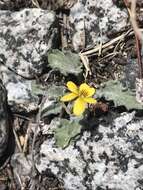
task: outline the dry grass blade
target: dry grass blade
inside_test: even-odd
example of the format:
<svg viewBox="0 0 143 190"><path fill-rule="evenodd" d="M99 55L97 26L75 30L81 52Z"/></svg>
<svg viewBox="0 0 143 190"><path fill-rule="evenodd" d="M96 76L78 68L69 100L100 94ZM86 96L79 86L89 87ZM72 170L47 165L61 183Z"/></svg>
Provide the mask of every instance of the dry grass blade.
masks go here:
<svg viewBox="0 0 143 190"><path fill-rule="evenodd" d="M102 45L102 49L107 48L111 46L115 43L119 41L124 39L127 35L133 33L130 29L129 31L128 31L125 33L121 35L106 43ZM99 52L101 49L101 44L98 45L94 48L92 49L81 53L82 56L90 56L95 53Z"/></svg>
<svg viewBox="0 0 143 190"><path fill-rule="evenodd" d="M20 151L21 152L22 152L22 148L17 134L13 126L13 134L14 134L17 145Z"/></svg>
<svg viewBox="0 0 143 190"><path fill-rule="evenodd" d="M32 4L37 8L40 8L40 6L37 0L32 0Z"/></svg>
<svg viewBox="0 0 143 190"><path fill-rule="evenodd" d="M28 140L32 126L31 123L29 123L28 128L26 132L25 138L24 139L23 152L24 154L27 150L27 148Z"/></svg>
<svg viewBox="0 0 143 190"><path fill-rule="evenodd" d="M128 5L129 1L128 0L124 0L125 3L130 16L131 23L134 31L135 37L136 42L137 54L139 69L139 78L143 78L143 66L142 59L141 50L143 38L143 35L140 29L137 24L136 17L136 5L137 1L135 0L130 0L131 6L129 9Z"/></svg>
<svg viewBox="0 0 143 190"><path fill-rule="evenodd" d="M35 163L36 163L34 159L34 147L36 139L38 132L38 128L40 125L41 115L42 109L47 97L45 96L46 92L43 94L43 98L40 105L39 104L39 109L38 113L36 117L36 124L33 138L32 145L32 151L31 149L32 155L32 165L34 171L35 168Z"/></svg>
<svg viewBox="0 0 143 190"><path fill-rule="evenodd" d="M140 40L143 40L143 35L141 31L140 32L139 28L137 24L136 17L136 2L138 1L134 0L131 0L131 10L130 12L128 8L128 10L130 15L131 22L134 30L136 34Z"/></svg>
<svg viewBox="0 0 143 190"><path fill-rule="evenodd" d="M79 53L79 55L84 66L86 70L85 78L87 78L88 74L91 75L91 70L90 70L88 57L85 55L82 54L84 53Z"/></svg>
<svg viewBox="0 0 143 190"><path fill-rule="evenodd" d="M7 178L5 177L0 177L0 181L7 181Z"/></svg>
<svg viewBox="0 0 143 190"><path fill-rule="evenodd" d="M100 62L105 59L109 57L111 58L112 56L112 58L121 53L117 52L114 52L113 50L113 53L110 53L106 55L102 58L100 58Z"/></svg>

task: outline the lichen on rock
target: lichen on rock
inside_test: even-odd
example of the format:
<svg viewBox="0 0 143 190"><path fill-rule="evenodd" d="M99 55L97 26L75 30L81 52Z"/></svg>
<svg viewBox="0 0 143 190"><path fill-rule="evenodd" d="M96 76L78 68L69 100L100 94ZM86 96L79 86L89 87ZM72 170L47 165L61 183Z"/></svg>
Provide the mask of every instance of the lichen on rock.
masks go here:
<svg viewBox="0 0 143 190"><path fill-rule="evenodd" d="M103 43L109 40L108 35L110 34L111 35L125 28L126 26L128 17L127 12L125 9L121 9L114 4L112 0L78 0L78 1L71 9L70 15L69 18L69 24L70 22L71 29L70 33L71 33L72 44L75 50L78 51L86 47L89 47L102 42Z"/></svg>
<svg viewBox="0 0 143 190"><path fill-rule="evenodd" d="M55 13L51 11L39 9L24 9L20 11L15 12L9 11L0 11L1 22L0 23L0 62L8 67L17 73L25 78L33 78L37 75L40 75L46 65L45 61L47 56L47 51L51 48L56 47L56 40L58 37ZM54 44L53 42L54 39Z"/></svg>
<svg viewBox="0 0 143 190"><path fill-rule="evenodd" d="M63 149L56 146L55 139L51 136L48 137L49 128L46 133L47 137L44 141L39 148L40 153L36 155L36 166L39 172L41 173L48 169L59 178L64 182L64 188L68 190L75 190L80 189L84 190L89 189L103 189L110 188L108 189L133 190L142 187L141 183L143 170L142 163L143 156L142 155L142 142L143 134L142 130L143 120L136 120L135 115L135 111L131 113L124 113L119 116L114 118L112 122L105 123L100 122L97 126L96 121L88 122L88 126L89 130L86 130L82 133L81 133L79 138L75 139L74 143Z"/></svg>

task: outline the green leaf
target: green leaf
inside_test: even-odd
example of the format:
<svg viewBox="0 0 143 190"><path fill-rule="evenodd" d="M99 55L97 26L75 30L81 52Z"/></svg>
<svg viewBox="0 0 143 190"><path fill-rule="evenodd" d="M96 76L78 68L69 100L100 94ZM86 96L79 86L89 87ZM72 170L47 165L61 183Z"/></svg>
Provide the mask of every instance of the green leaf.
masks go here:
<svg viewBox="0 0 143 190"><path fill-rule="evenodd" d="M65 89L66 88L62 86L58 86L54 85L48 88L46 93L47 97L47 98L42 108L41 116L44 117L46 117L52 114L57 114L61 112L63 106L61 102L60 101L60 97L63 96Z"/></svg>
<svg viewBox="0 0 143 190"><path fill-rule="evenodd" d="M68 51L64 53L56 49L54 50L52 50L48 52L48 61L51 68L55 70L59 70L63 75L67 76L69 74L73 74L77 76L78 75L82 72L81 67L80 59L78 55L78 54L73 53L69 51Z"/></svg>
<svg viewBox="0 0 143 190"><path fill-rule="evenodd" d="M120 106L123 105L128 109L143 109L143 106L139 103L136 101L136 98L132 91L129 89L123 89L123 88L122 84L118 81L111 80L103 84L103 88L102 86L99 90L97 90L96 94L97 98L104 97L108 100L113 100L116 106Z"/></svg>
<svg viewBox="0 0 143 190"><path fill-rule="evenodd" d="M63 148L67 146L72 138L76 136L80 133L82 126L79 122L80 121L79 119L75 119L71 121L70 121L66 119L61 119L59 123L54 131L55 131L55 138L57 146Z"/></svg>
<svg viewBox="0 0 143 190"><path fill-rule="evenodd" d="M62 103L58 102L59 103L52 101L51 100L51 104L47 106L42 110L41 114L42 118L45 117L46 117L52 114L57 114L61 112L62 107Z"/></svg>
<svg viewBox="0 0 143 190"><path fill-rule="evenodd" d="M46 94L47 94L49 99L55 99L53 100L58 99L58 101L60 97L64 95L65 89L65 87L63 86L57 86L53 84L51 87L49 87Z"/></svg>
<svg viewBox="0 0 143 190"><path fill-rule="evenodd" d="M35 95L44 94L44 93L46 90L47 89L40 84L37 84L35 80L31 82L31 89L33 94Z"/></svg>

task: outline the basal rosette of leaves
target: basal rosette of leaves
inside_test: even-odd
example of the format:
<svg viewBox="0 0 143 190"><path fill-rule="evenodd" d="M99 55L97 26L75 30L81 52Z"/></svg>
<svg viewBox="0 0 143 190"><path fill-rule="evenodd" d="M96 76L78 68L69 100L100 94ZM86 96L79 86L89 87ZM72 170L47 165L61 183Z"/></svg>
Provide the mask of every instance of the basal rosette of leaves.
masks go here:
<svg viewBox="0 0 143 190"><path fill-rule="evenodd" d="M133 109L143 109L143 105L140 104L136 99L136 95L134 94L133 93L130 88L126 89L124 89L121 82L119 81L111 80L109 81L104 83L102 88L101 86L100 89L97 90L96 94L96 98L106 97L105 98L106 100L110 100L114 101L115 106L125 106L128 110Z"/></svg>
<svg viewBox="0 0 143 190"><path fill-rule="evenodd" d="M63 52L57 49L52 49L52 50L48 52L48 61L49 65L53 70L57 70L61 73L66 76L69 74L73 74L73 75L77 76L82 73L82 64L81 64L79 55L75 53L73 53L69 51L67 51Z"/></svg>

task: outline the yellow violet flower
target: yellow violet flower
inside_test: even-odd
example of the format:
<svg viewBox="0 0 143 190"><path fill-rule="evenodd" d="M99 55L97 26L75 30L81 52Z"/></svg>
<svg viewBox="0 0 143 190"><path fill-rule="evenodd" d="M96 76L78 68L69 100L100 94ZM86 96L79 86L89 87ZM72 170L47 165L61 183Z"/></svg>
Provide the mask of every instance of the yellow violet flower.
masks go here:
<svg viewBox="0 0 143 190"><path fill-rule="evenodd" d="M94 95L95 91L96 90L85 83L81 84L79 87L71 81L69 81L68 83L67 81L67 86L69 91L72 91L61 98L61 101L66 102L74 100L76 98L77 98L74 103L73 109L73 113L78 116L82 114L85 110L87 105L87 103L94 104L97 102L94 98L90 97Z"/></svg>

